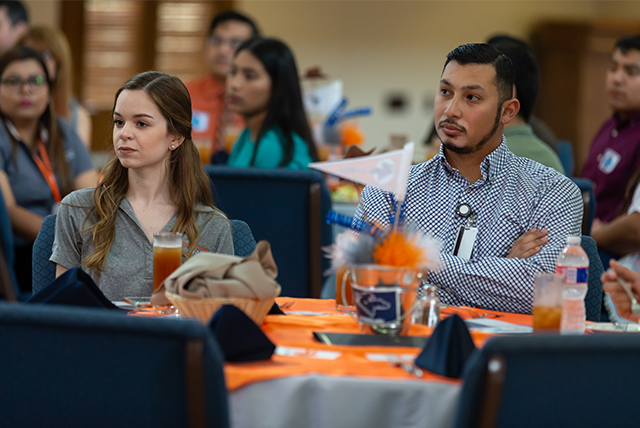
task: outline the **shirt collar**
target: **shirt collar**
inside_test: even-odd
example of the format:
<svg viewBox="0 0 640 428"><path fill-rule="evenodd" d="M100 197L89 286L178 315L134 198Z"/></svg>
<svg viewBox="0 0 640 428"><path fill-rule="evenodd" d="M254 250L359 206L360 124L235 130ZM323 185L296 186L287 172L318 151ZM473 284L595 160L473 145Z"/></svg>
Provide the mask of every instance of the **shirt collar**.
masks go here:
<svg viewBox="0 0 640 428"><path fill-rule="evenodd" d="M144 231L132 207L126 196L121 201L119 207L121 209L137 224L144 233ZM171 232L177 220L177 213L172 216L172 217L162 230L162 232Z"/></svg>
<svg viewBox="0 0 640 428"><path fill-rule="evenodd" d="M501 143L496 149L486 156L482 163L480 164L480 168L483 179L481 179L482 183L488 179L494 180L507 162L507 158L509 151L506 142L506 138L503 133ZM441 145L439 154L435 156L445 169L446 170L451 173L457 172L448 162L444 154L444 147Z"/></svg>
<svg viewBox="0 0 640 428"><path fill-rule="evenodd" d="M515 125L504 128L503 134L506 139L512 136L518 135L522 135L531 136L535 135L532 128L529 124L522 124L518 125Z"/></svg>
<svg viewBox="0 0 640 428"><path fill-rule="evenodd" d="M618 114L614 113L613 117L615 122L616 128L625 127L632 125L633 125L640 122L640 110L638 110L633 112L629 115L627 120L621 120Z"/></svg>
<svg viewBox="0 0 640 428"><path fill-rule="evenodd" d="M15 140L26 145L28 145L24 141L15 127L9 120L5 120L5 125L8 131L12 136ZM40 127L40 138L45 144L48 143L49 136L48 132L44 127Z"/></svg>

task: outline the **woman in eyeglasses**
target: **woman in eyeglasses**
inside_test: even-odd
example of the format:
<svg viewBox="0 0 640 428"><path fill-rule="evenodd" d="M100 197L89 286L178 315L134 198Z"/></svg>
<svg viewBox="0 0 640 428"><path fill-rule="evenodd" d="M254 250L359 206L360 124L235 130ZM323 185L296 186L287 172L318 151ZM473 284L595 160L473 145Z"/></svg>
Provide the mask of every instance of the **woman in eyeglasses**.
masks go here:
<svg viewBox="0 0 640 428"><path fill-rule="evenodd" d="M36 51L25 47L17 47L5 53L0 59L0 189L5 200L15 235L15 267L17 279L22 291L29 291L31 287L31 255L33 243L40 229L44 216L55 212L61 199L71 191L96 185L98 176L93 168L89 152L71 126L56 116L51 99L50 79L44 61Z"/></svg>
<svg viewBox="0 0 640 428"><path fill-rule="evenodd" d="M44 59L51 82L51 97L57 114L70 122L87 147L91 147L91 118L87 110L73 97L72 87L73 83L72 74L72 59L69 44L65 35L60 30L45 26L32 26L17 44L29 47L40 53Z"/></svg>
<svg viewBox="0 0 640 428"><path fill-rule="evenodd" d="M229 109L242 115L246 124L246 128L238 139L228 160L228 166L241 167L307 169L308 163L319 160L304 109L295 58L288 46L279 40L258 37L248 40L239 46L232 63L231 70L227 80L227 100Z"/></svg>

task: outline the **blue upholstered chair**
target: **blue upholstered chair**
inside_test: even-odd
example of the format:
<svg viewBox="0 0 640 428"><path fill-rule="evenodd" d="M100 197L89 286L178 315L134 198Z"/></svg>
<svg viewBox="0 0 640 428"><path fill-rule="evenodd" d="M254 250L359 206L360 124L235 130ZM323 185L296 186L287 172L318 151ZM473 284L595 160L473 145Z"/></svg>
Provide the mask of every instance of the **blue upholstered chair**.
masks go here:
<svg viewBox="0 0 640 428"><path fill-rule="evenodd" d="M51 215L45 217L41 229L34 243L32 257L32 291L34 295L51 282L55 277L55 266L48 260L51 256L55 232L56 215ZM243 257L250 255L254 250L256 246L256 242L249 227L244 221L238 220L230 220L233 233L233 240L235 255Z"/></svg>
<svg viewBox="0 0 640 428"><path fill-rule="evenodd" d="M249 226L244 221L238 220L230 220L231 226L232 226L233 238L234 252L236 256L245 257L252 254L256 247L256 242Z"/></svg>
<svg viewBox="0 0 640 428"><path fill-rule="evenodd" d="M640 353L640 335L595 335L575 336L543 335L497 337L489 340L482 349L472 355L465 367L464 381L455 417L454 428L497 427L537 428L542 427L569 427L592 428L637 426L637 398L640 394L640 365L637 360Z"/></svg>
<svg viewBox="0 0 640 428"><path fill-rule="evenodd" d="M581 245L589 257L589 269L588 290L585 299L586 318L590 321L600 322L602 308L603 292L602 283L600 278L604 270L598 252L597 246L595 240L588 236L582 235Z"/></svg>
<svg viewBox="0 0 640 428"><path fill-rule="evenodd" d="M570 178L579 188L581 192L584 206L582 229L582 235L590 235L591 227L595 217L596 207L596 201L593 186L590 180L583 178Z"/></svg>
<svg viewBox="0 0 640 428"><path fill-rule="evenodd" d="M328 267L328 262L322 255L321 247L332 244L332 229L324 220L331 207L331 199L322 174L315 171L294 171L279 169L234 168L215 166L209 166L205 168L212 181L212 192L216 206L231 218L240 218L247 222L256 240L266 240L270 242L279 273L278 280L282 287L282 295L296 297L319 297L323 280L323 273Z"/></svg>
<svg viewBox="0 0 640 428"><path fill-rule="evenodd" d="M18 287L13 266L15 258L12 226L10 219L2 193L0 191L0 280L2 283L0 287L0 292L6 301L26 300L27 296L23 296Z"/></svg>
<svg viewBox="0 0 640 428"><path fill-rule="evenodd" d="M571 143L567 140L559 140L557 143L557 153L560 160L565 171L565 174L569 177L573 176L574 165L573 152L573 147Z"/></svg>
<svg viewBox="0 0 640 428"><path fill-rule="evenodd" d="M0 385L0 405L1 425L9 427L132 427L228 427L228 400L222 367L223 357L215 338L205 326L195 321L128 317L102 310L50 305L14 305L0 302L0 360L2 364L2 381Z"/></svg>
<svg viewBox="0 0 640 428"><path fill-rule="evenodd" d="M55 235L56 214L51 214L44 218L40 231L34 243L32 253L32 293L35 294L51 282L55 277L56 268L49 260L52 253L52 247Z"/></svg>

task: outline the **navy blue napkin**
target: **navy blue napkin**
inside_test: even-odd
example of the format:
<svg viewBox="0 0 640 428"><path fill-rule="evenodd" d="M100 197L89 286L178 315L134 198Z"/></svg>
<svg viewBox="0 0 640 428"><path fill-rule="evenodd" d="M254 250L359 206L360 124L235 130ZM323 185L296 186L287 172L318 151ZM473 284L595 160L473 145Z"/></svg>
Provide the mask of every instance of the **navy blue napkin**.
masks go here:
<svg viewBox="0 0 640 428"><path fill-rule="evenodd" d="M275 350L275 346L262 331L242 310L232 305L223 305L214 315L209 323L209 327L214 334L225 356L225 361L230 362L239 362L256 361L270 359Z"/></svg>
<svg viewBox="0 0 640 428"><path fill-rule="evenodd" d="M89 307L93 307L113 309L126 313L127 312L117 307L106 298L90 276L81 269L76 267L68 270L63 274L58 277L36 294L30 297L25 303L37 303L58 304Z"/></svg>
<svg viewBox="0 0 640 428"><path fill-rule="evenodd" d="M462 374L463 368L465 363L469 357L476 349L466 324L458 315L452 315L439 323L435 329L432 335L415 361L416 365L424 369L442 376L453 378L460 378Z"/></svg>
<svg viewBox="0 0 640 428"><path fill-rule="evenodd" d="M286 314L282 311L277 303L274 303L269 312L268 311L268 315L284 315Z"/></svg>

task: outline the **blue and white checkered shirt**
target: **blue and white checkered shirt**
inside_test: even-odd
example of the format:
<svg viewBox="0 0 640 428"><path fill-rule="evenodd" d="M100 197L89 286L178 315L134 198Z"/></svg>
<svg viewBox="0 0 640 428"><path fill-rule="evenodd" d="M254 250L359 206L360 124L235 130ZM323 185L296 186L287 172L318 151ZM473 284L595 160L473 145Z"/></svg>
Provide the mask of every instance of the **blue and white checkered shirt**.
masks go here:
<svg viewBox="0 0 640 428"><path fill-rule="evenodd" d="M534 275L541 271L554 272L556 260L569 235L580 235L583 209L581 194L577 186L569 179L552 169L528 159L518 157L509 151L504 136L501 145L486 157L480 166L482 177L472 184L448 163L442 151L429 161L411 167L404 207L404 220L441 239L444 244L442 258L444 266L439 272L428 272L429 282L440 285L439 296L444 304L478 307L507 312L532 313ZM367 185L355 214L355 218L388 226L393 213L394 199L393 194ZM460 203L467 203L477 215L476 225L479 229L470 261L452 255L458 230L468 220L455 214ZM527 259L506 258L516 239L532 228L548 229L548 242L539 253Z"/></svg>

